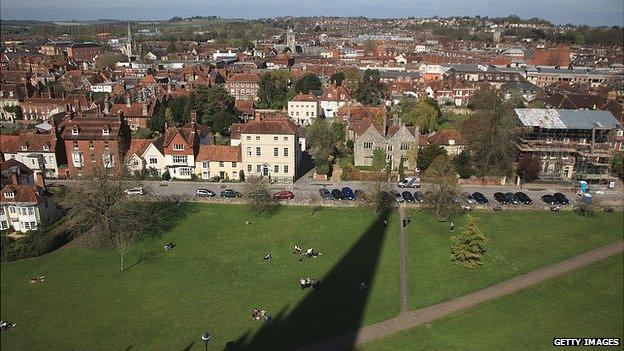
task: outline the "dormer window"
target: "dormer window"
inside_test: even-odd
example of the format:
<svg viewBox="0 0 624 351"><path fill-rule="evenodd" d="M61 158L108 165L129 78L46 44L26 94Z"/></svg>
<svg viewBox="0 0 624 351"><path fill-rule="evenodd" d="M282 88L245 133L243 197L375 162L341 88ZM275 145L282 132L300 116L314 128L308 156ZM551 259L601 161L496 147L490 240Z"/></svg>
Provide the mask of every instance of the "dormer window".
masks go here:
<svg viewBox="0 0 624 351"><path fill-rule="evenodd" d="M73 128L72 126L72 135L77 135L79 134L79 130L78 126L74 126Z"/></svg>
<svg viewBox="0 0 624 351"><path fill-rule="evenodd" d="M182 144L173 144L173 150L176 151L180 151L184 150L184 145Z"/></svg>
<svg viewBox="0 0 624 351"><path fill-rule="evenodd" d="M21 150L23 151L27 151L28 148L26 144L22 144L21 146Z"/></svg>
<svg viewBox="0 0 624 351"><path fill-rule="evenodd" d="M110 134L110 129L108 127L104 127L102 130L102 135L105 136L109 136Z"/></svg>
<svg viewBox="0 0 624 351"><path fill-rule="evenodd" d="M5 195L6 198L13 198L15 197L15 193L13 192L6 192Z"/></svg>
<svg viewBox="0 0 624 351"><path fill-rule="evenodd" d="M43 151L48 151L50 150L50 146L48 144L44 144L43 147Z"/></svg>

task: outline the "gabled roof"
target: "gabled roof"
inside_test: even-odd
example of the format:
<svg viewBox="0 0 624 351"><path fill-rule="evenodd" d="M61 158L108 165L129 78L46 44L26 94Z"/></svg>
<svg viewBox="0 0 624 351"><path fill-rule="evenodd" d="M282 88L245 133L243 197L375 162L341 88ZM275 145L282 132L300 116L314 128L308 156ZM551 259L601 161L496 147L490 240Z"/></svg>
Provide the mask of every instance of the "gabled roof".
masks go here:
<svg viewBox="0 0 624 351"><path fill-rule="evenodd" d="M303 94L301 93L297 95L290 101L303 102L317 102L318 100L316 96L312 94Z"/></svg>
<svg viewBox="0 0 624 351"><path fill-rule="evenodd" d="M7 203L39 203L45 201L51 194L41 187L36 185L17 185L9 184L4 186L0 192L0 202ZM7 197L7 193L12 193L15 195L12 197Z"/></svg>
<svg viewBox="0 0 624 351"><path fill-rule="evenodd" d="M351 98L349 91L343 86L329 85L323 92L321 100L326 101L343 101L350 100Z"/></svg>
<svg viewBox="0 0 624 351"><path fill-rule="evenodd" d="M457 130L453 129L444 129L433 133L428 136L428 144L443 145L450 145L449 141L454 140L454 145L464 145L465 143L463 138L461 134Z"/></svg>
<svg viewBox="0 0 624 351"><path fill-rule="evenodd" d="M127 151L126 155L131 156L135 154L138 156L141 156L149 146L152 142L152 139L131 139L129 147Z"/></svg>
<svg viewBox="0 0 624 351"><path fill-rule="evenodd" d="M10 135L5 135L0 138L0 152L9 152L13 153L22 152L54 152L56 147L56 139L54 134L35 134L25 133L18 136ZM47 150L43 149L47 146Z"/></svg>

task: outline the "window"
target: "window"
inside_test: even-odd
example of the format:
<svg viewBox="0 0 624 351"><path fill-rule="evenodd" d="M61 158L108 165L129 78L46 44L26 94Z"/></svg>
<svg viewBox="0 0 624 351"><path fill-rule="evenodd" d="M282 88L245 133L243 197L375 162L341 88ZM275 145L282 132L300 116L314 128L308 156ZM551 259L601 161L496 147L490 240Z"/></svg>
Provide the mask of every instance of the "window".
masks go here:
<svg viewBox="0 0 624 351"><path fill-rule="evenodd" d="M106 127L102 129L102 135L105 136L109 136L110 134L110 129L107 127Z"/></svg>
<svg viewBox="0 0 624 351"><path fill-rule="evenodd" d="M279 165L275 165L274 168L274 173L279 173Z"/></svg>
<svg viewBox="0 0 624 351"><path fill-rule="evenodd" d="M8 222L6 221L1 221L0 224L0 229L5 230L3 229L8 229Z"/></svg>
<svg viewBox="0 0 624 351"><path fill-rule="evenodd" d="M249 141L251 140L251 136L247 135L249 136L246 136L246 140L250 140Z"/></svg>
<svg viewBox="0 0 624 351"><path fill-rule="evenodd" d="M247 156L252 156L252 149L251 147L247 147Z"/></svg>
<svg viewBox="0 0 624 351"><path fill-rule="evenodd" d="M173 158L173 163L176 164L186 164L187 162L187 156L185 155L174 155Z"/></svg>
<svg viewBox="0 0 624 351"><path fill-rule="evenodd" d="M73 141L73 148L76 149L78 148L78 142L77 141Z"/></svg>
<svg viewBox="0 0 624 351"><path fill-rule="evenodd" d="M276 141L278 141L278 136L274 136L273 140Z"/></svg>
<svg viewBox="0 0 624 351"><path fill-rule="evenodd" d="M139 166L139 162L138 159L134 158L133 161L133 166L137 167Z"/></svg>
<svg viewBox="0 0 624 351"><path fill-rule="evenodd" d="M252 166L250 163L247 167L247 171L250 172L252 171Z"/></svg>
<svg viewBox="0 0 624 351"><path fill-rule="evenodd" d="M73 126L75 127L72 127L72 135L78 135L79 133L79 128L77 126Z"/></svg>
<svg viewBox="0 0 624 351"><path fill-rule="evenodd" d="M388 145L387 147L387 151L390 152L394 151L393 150L393 146L392 145Z"/></svg>
<svg viewBox="0 0 624 351"><path fill-rule="evenodd" d="M157 157L153 156L150 156L149 159L149 163L152 164L157 164L158 162L158 161Z"/></svg>
<svg viewBox="0 0 624 351"><path fill-rule="evenodd" d="M274 155L275 157L279 156L279 153L278 148L274 148Z"/></svg>
<svg viewBox="0 0 624 351"><path fill-rule="evenodd" d="M286 136L284 136L283 141L288 141L288 137Z"/></svg>
<svg viewBox="0 0 624 351"><path fill-rule="evenodd" d="M12 214L16 213L16 209L15 206L11 206L10 208L9 206L9 212Z"/></svg>
<svg viewBox="0 0 624 351"><path fill-rule="evenodd" d="M15 194L14 192L6 192L5 195L6 198L14 198Z"/></svg>
<svg viewBox="0 0 624 351"><path fill-rule="evenodd" d="M409 150L409 143L401 143L400 146L400 150L402 151Z"/></svg>
<svg viewBox="0 0 624 351"><path fill-rule="evenodd" d="M113 166L114 160L113 155L112 155L108 153L104 153L102 156L103 162L105 167L110 168Z"/></svg>
<svg viewBox="0 0 624 351"><path fill-rule="evenodd" d="M289 166L288 165L284 165L284 173L287 174L288 174L289 170Z"/></svg>
<svg viewBox="0 0 624 351"><path fill-rule="evenodd" d="M232 162L231 166L233 167L231 168L236 168L237 166L237 162Z"/></svg>
<svg viewBox="0 0 624 351"><path fill-rule="evenodd" d="M261 156L261 149L260 147L256 147L256 156Z"/></svg>
<svg viewBox="0 0 624 351"><path fill-rule="evenodd" d="M104 141L104 145L105 149L108 149L109 145L109 142L108 141Z"/></svg>
<svg viewBox="0 0 624 351"><path fill-rule="evenodd" d="M182 144L174 144L173 146L173 150L176 151L180 151L184 150L184 145Z"/></svg>
<svg viewBox="0 0 624 351"><path fill-rule="evenodd" d="M257 172L261 172L261 165L257 165Z"/></svg>
<svg viewBox="0 0 624 351"><path fill-rule="evenodd" d="M186 167L184 167L180 169L180 174L183 176L190 176L191 174L191 169Z"/></svg>
<svg viewBox="0 0 624 351"><path fill-rule="evenodd" d="M92 150L94 149L94 143L93 141L89 141L89 149Z"/></svg>
<svg viewBox="0 0 624 351"><path fill-rule="evenodd" d="M222 167L220 168L224 167L224 162L219 161L221 162L219 162L219 167Z"/></svg>
<svg viewBox="0 0 624 351"><path fill-rule="evenodd" d="M73 162L75 167L82 167L82 163L84 162L83 154L79 152L75 152L72 154L73 158Z"/></svg>
<svg viewBox="0 0 624 351"><path fill-rule="evenodd" d="M371 142L364 142L363 145L364 149L372 149L373 145L373 143Z"/></svg>
<svg viewBox="0 0 624 351"><path fill-rule="evenodd" d="M54 156L49 156L49 164L53 164L55 163L55 159Z"/></svg>
<svg viewBox="0 0 624 351"><path fill-rule="evenodd" d="M5 214L5 210L4 207L0 207L0 215L4 215Z"/></svg>
<svg viewBox="0 0 624 351"><path fill-rule="evenodd" d="M256 136L256 141L260 141L260 136Z"/></svg>
<svg viewBox="0 0 624 351"><path fill-rule="evenodd" d="M209 168L209 161L203 161L202 164L202 168L207 169Z"/></svg>
<svg viewBox="0 0 624 351"><path fill-rule="evenodd" d="M288 148L284 148L283 150L284 154L284 157L288 157L289 155L289 150Z"/></svg>
<svg viewBox="0 0 624 351"><path fill-rule="evenodd" d="M27 207L28 213L30 215L34 215L34 208L32 207Z"/></svg>
<svg viewBox="0 0 624 351"><path fill-rule="evenodd" d="M21 146L21 150L23 151L27 151L28 148L27 145L23 144Z"/></svg>

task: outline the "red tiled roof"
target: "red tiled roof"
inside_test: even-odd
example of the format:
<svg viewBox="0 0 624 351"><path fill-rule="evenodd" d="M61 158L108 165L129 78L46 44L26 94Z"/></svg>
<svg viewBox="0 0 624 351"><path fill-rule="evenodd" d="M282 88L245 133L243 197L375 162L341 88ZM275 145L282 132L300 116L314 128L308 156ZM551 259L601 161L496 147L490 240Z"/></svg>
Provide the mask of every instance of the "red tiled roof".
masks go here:
<svg viewBox="0 0 624 351"><path fill-rule="evenodd" d="M282 134L293 135L297 134L298 129L296 124L289 119L283 118L274 118L276 119L260 120L254 120L245 124L241 131L241 134Z"/></svg>
<svg viewBox="0 0 624 351"><path fill-rule="evenodd" d="M242 160L241 150L240 146L216 145L200 145L199 152L197 156L197 161L210 161L241 162Z"/></svg>
<svg viewBox="0 0 624 351"><path fill-rule="evenodd" d="M230 132L230 138L233 139L240 139L241 132L245 125L244 123L234 123L231 125Z"/></svg>
<svg viewBox="0 0 624 351"><path fill-rule="evenodd" d="M76 118L64 120L59 126L64 127L62 134L62 138L65 140L114 140L118 138L120 133L121 123L120 119L116 117L74 117ZM71 130L75 127L78 127L78 135L73 135ZM103 135L103 128L109 128L109 135L107 136Z"/></svg>
<svg viewBox="0 0 624 351"><path fill-rule="evenodd" d="M54 152L56 147L56 139L54 134L27 134L25 133L18 136L8 135L2 136L0 142L0 152L40 151L38 152ZM47 146L47 150L44 150L44 146ZM25 146L25 149L21 148Z"/></svg>
<svg viewBox="0 0 624 351"><path fill-rule="evenodd" d="M260 77L258 74L248 73L239 73L233 75L226 80L229 82L256 82L256 83L260 81Z"/></svg>
<svg viewBox="0 0 624 351"><path fill-rule="evenodd" d="M350 94L346 88L342 86L331 85L324 90L321 99L324 101L339 101L350 100ZM340 97L344 95L344 99Z"/></svg>
<svg viewBox="0 0 624 351"><path fill-rule="evenodd" d="M311 94L299 94L295 96L291 101L306 102L315 102L317 101L317 97L315 95Z"/></svg>
<svg viewBox="0 0 624 351"><path fill-rule="evenodd" d="M464 141L462 135L457 130L453 129L447 129L441 130L436 132L428 137L429 144L444 145L449 145L449 140L454 140L456 145L463 145Z"/></svg>
<svg viewBox="0 0 624 351"><path fill-rule="evenodd" d="M131 116L144 116L143 111L143 104L136 102L129 106L126 104L114 104L111 108L110 115L117 115L121 111L126 117Z"/></svg>
<svg viewBox="0 0 624 351"><path fill-rule="evenodd" d="M46 191L42 188L36 185L19 185L7 184L0 192L0 202L17 203L39 203L46 200L51 194ZM12 193L15 195L12 197L7 197L6 194L8 193Z"/></svg>
<svg viewBox="0 0 624 351"><path fill-rule="evenodd" d="M21 162L16 160L17 159L10 159L6 161L1 163L0 164L0 172L3 172L8 170L12 167L16 167L20 169L20 173L31 174L32 174L32 170L31 169Z"/></svg>
<svg viewBox="0 0 624 351"><path fill-rule="evenodd" d="M141 156L149 146L152 142L152 140L150 139L131 139L129 147L127 152L126 155L131 156L134 154L138 155L136 156Z"/></svg>

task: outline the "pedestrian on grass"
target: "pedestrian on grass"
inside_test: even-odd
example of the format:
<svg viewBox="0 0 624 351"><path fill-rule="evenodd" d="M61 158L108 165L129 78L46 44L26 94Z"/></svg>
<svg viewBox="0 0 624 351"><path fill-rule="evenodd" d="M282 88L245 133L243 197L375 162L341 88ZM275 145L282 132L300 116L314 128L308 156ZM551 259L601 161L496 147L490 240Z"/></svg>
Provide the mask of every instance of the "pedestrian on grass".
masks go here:
<svg viewBox="0 0 624 351"><path fill-rule="evenodd" d="M450 225L450 231L453 232L455 227L453 222L451 222Z"/></svg>

